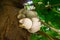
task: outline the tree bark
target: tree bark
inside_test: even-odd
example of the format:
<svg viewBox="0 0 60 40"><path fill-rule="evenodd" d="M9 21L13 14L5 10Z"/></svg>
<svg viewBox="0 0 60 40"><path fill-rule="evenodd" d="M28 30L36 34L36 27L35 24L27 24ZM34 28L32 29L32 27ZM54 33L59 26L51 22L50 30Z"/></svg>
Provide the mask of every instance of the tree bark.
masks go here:
<svg viewBox="0 0 60 40"><path fill-rule="evenodd" d="M18 20L16 16L17 16L19 10L15 7L13 3L9 1L5 1L1 3L2 7L0 11L0 40L30 40L30 33L28 33L25 29L19 28L18 24Z"/></svg>

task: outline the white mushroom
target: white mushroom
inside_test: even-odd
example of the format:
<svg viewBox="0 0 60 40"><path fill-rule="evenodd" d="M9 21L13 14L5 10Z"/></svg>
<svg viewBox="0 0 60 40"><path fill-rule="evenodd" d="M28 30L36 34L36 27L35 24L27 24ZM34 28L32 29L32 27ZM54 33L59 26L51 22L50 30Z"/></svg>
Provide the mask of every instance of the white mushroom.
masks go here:
<svg viewBox="0 0 60 40"><path fill-rule="evenodd" d="M31 33L34 33L40 30L41 24L42 23L37 21L39 20L36 18L37 19L33 18L34 19L36 20L33 20L33 24L31 28L32 29L27 30Z"/></svg>
<svg viewBox="0 0 60 40"><path fill-rule="evenodd" d="M33 24L31 28L32 29L27 30L31 33L34 33L40 30L41 24L40 22L33 22Z"/></svg>
<svg viewBox="0 0 60 40"><path fill-rule="evenodd" d="M28 18L24 18L18 21L21 23L22 23L25 29L30 29L32 26L32 21Z"/></svg>

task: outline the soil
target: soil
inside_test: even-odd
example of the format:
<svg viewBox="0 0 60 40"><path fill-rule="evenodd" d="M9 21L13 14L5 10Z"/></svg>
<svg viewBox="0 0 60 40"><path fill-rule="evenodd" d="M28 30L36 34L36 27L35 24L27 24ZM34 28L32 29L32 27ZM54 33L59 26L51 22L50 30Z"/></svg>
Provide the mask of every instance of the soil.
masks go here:
<svg viewBox="0 0 60 40"><path fill-rule="evenodd" d="M24 29L20 28L19 28L18 24L18 20L16 16L17 16L19 9L14 6L15 5L11 3L13 2L8 1L10 2L6 1L1 3L2 7L0 7L0 40L30 40L30 38L31 34Z"/></svg>

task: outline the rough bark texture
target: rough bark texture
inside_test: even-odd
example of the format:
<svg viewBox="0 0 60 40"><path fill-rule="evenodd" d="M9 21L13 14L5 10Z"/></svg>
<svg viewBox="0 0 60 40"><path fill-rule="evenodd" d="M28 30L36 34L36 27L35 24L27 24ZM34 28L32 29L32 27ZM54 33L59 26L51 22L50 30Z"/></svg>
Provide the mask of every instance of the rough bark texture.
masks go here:
<svg viewBox="0 0 60 40"><path fill-rule="evenodd" d="M4 0L6 1L1 2L1 6L0 15L0 40L30 40L30 33L29 33L24 29L18 27L18 19L16 17L18 13L18 9L16 8L12 2L7 0L8 1Z"/></svg>

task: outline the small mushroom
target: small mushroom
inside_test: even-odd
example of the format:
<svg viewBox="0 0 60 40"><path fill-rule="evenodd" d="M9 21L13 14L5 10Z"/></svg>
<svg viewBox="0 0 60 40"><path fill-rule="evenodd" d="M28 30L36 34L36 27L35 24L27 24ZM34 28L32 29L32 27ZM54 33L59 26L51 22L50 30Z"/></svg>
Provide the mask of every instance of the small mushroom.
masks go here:
<svg viewBox="0 0 60 40"><path fill-rule="evenodd" d="M28 12L24 9L20 9L17 16L18 19L23 18L27 17L25 15L25 13Z"/></svg>
<svg viewBox="0 0 60 40"><path fill-rule="evenodd" d="M32 21L28 18L24 18L20 20L19 19L19 23L23 23L21 24L23 25L25 29L30 29L32 26Z"/></svg>
<svg viewBox="0 0 60 40"><path fill-rule="evenodd" d="M35 11L27 11L26 16L29 18L37 17L37 12Z"/></svg>

